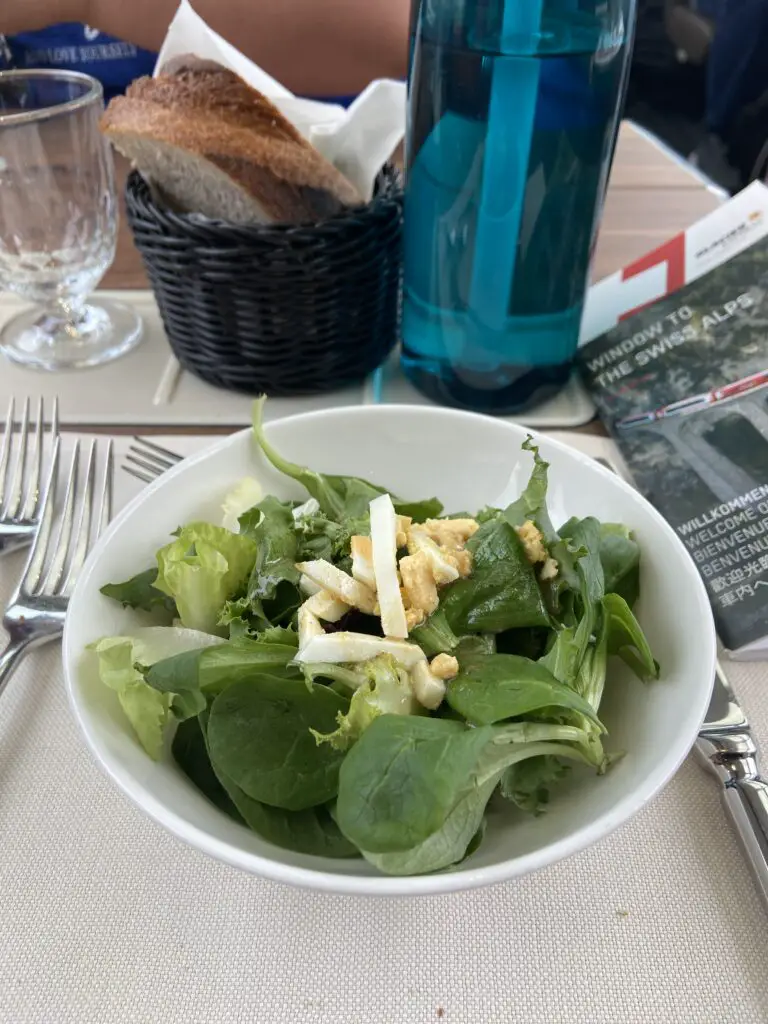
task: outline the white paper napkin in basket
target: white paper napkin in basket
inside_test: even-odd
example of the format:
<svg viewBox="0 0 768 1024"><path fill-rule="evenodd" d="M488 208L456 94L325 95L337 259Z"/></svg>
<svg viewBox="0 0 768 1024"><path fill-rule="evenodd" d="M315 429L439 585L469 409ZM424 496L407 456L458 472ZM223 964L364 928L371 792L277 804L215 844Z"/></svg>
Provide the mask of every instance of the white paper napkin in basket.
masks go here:
<svg viewBox="0 0 768 1024"><path fill-rule="evenodd" d="M158 56L155 74L173 57L188 54L215 61L229 68L270 99L309 141L353 183L365 200L371 199L376 176L405 135L405 83L384 79L372 81L347 110L339 105L298 98L209 27L186 0L182 0Z"/></svg>

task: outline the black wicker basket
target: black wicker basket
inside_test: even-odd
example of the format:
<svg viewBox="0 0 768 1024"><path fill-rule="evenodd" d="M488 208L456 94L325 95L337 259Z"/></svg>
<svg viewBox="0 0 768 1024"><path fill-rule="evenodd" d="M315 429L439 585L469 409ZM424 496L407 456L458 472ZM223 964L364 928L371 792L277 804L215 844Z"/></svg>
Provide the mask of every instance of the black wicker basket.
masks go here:
<svg viewBox="0 0 768 1024"><path fill-rule="evenodd" d="M316 226L275 225L243 227L176 213L157 203L141 175L133 171L126 184L127 219L149 276L172 349L183 367L214 385L255 394L298 395L329 391L361 379L383 362L398 340L401 315L402 254L402 186L399 172L388 166L380 175L373 200L364 207L351 208Z"/></svg>

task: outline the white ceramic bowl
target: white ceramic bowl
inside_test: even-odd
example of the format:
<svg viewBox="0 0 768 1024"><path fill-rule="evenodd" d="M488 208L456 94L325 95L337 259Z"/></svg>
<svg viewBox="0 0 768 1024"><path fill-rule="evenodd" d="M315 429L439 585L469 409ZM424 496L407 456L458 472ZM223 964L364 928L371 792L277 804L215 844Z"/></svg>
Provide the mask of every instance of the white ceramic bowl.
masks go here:
<svg viewBox="0 0 768 1024"><path fill-rule="evenodd" d="M362 860L327 860L291 853L270 845L211 806L168 758L158 764L149 759L135 741L112 693L97 681L85 645L100 636L122 632L140 619L100 595L99 588L107 582L125 579L153 563L155 553L179 524L196 518L219 520L221 497L241 476L256 475L267 490L283 498L301 496L302 491L266 465L248 430L216 443L149 486L116 519L89 558L73 597L64 637L64 666L71 705L97 761L133 802L180 839L229 864L281 882L341 893L380 895L410 895L440 893L504 881L545 866L585 848L628 820L660 791L689 751L708 705L715 664L715 634L706 593L691 559L663 518L624 482L580 453L541 437L541 452L551 462L549 503L555 525L575 514L625 523L635 531L642 550L642 594L637 613L663 670L659 682L644 686L617 664L611 665L601 716L610 732L610 748L627 752L604 778L576 769L565 786L555 789L548 813L536 819L511 812L493 817L480 850L455 871L428 876L398 878L381 876ZM516 496L531 469L531 457L519 450L527 431L499 420L448 410L411 406L342 408L270 422L268 437L288 458L327 472L364 476L409 499L437 495L449 510L476 509L499 498L508 487L513 466L512 492Z"/></svg>

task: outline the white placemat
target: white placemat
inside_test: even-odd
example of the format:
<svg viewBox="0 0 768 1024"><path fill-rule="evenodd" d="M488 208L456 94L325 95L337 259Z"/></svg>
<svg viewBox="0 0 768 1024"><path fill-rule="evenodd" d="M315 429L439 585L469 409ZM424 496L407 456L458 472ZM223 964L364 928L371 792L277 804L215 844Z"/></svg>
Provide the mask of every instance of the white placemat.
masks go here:
<svg viewBox="0 0 768 1024"><path fill-rule="evenodd" d="M56 646L31 655L0 703L0 1023L7 1024L440 1024L757 1024L768 1021L768 979L764 952L767 918L720 808L717 785L690 759L660 796L624 828L585 852L533 876L485 890L434 899L379 901L325 896L284 888L235 871L190 850L140 814L97 769L83 745L66 704ZM755 664L726 666L759 734L768 736L768 667ZM21 562L0 561L0 600L6 597ZM571 435L576 445L598 455L608 442ZM119 473L121 501L135 485ZM184 451L206 442L185 438Z"/></svg>
<svg viewBox="0 0 768 1024"><path fill-rule="evenodd" d="M128 355L104 367L54 374L28 370L0 357L0 409L5 409L12 396L60 396L63 423L89 425L142 424L148 426L244 426L250 423L252 397L212 387L180 368L172 355L152 292L148 291L112 291L103 295L135 306L143 317L145 340ZM423 403L428 402L406 381L394 361L388 364L383 388L368 382L324 395L307 398L271 399L267 407L268 420L314 409L364 403L386 402ZM595 414L594 406L582 386L574 379L557 397L519 418L532 427L572 427L588 422ZM0 327L25 306L17 297L0 294Z"/></svg>

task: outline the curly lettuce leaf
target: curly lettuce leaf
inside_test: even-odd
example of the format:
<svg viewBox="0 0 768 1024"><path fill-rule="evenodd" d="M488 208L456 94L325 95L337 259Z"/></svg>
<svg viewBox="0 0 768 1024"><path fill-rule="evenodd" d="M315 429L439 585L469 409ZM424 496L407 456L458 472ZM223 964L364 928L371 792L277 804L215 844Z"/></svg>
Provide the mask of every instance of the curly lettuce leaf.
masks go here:
<svg viewBox="0 0 768 1024"><path fill-rule="evenodd" d="M256 544L251 538L205 522L196 522L183 527L175 540L157 553L158 575L154 587L175 600L181 622L187 627L215 634L219 628L219 619L226 602L243 588L253 568L257 553Z"/></svg>
<svg viewBox="0 0 768 1024"><path fill-rule="evenodd" d="M335 750L347 751L379 715L410 715L426 713L415 697L407 674L399 671L395 660L390 655L380 655L370 661L355 667L363 674L365 681L353 694L348 711L337 716L338 727L335 732L324 734L313 732L317 743L330 743Z"/></svg>

